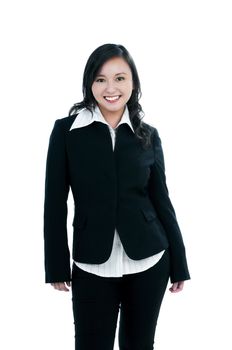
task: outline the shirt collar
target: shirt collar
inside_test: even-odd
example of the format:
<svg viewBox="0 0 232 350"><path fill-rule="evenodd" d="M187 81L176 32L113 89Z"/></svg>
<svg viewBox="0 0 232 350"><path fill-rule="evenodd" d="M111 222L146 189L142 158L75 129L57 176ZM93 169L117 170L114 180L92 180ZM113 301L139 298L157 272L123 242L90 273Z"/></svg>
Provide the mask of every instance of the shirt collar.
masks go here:
<svg viewBox="0 0 232 350"><path fill-rule="evenodd" d="M111 129L112 128L110 125L103 116L98 106L94 106L96 107L93 110L93 116L91 113L88 109L84 108L85 109L81 110L75 119L70 129L71 130L75 128L78 128L83 127L89 125L95 121L97 122L101 122L108 125ZM127 106L126 104L124 112L119 123L118 124L116 128L121 124L126 123L130 126L131 129L134 133L134 130L131 122L129 116L129 111Z"/></svg>

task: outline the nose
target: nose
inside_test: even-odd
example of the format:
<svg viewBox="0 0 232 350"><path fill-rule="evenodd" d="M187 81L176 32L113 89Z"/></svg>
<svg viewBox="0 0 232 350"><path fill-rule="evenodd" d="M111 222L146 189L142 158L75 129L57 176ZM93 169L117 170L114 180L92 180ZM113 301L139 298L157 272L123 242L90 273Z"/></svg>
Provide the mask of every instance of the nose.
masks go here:
<svg viewBox="0 0 232 350"><path fill-rule="evenodd" d="M108 80L107 85L105 90L107 94L113 94L116 90L115 85L116 84L112 81L113 82L109 81Z"/></svg>

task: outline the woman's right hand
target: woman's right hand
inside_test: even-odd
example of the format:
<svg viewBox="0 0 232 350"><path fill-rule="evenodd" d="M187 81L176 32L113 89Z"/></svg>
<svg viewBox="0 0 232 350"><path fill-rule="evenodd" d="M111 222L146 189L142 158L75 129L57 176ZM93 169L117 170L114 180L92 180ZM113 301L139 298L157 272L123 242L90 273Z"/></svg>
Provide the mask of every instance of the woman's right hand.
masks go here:
<svg viewBox="0 0 232 350"><path fill-rule="evenodd" d="M71 285L70 281L66 282L60 282L52 283L50 284L56 289L60 291L69 291L69 290L66 286L67 285L68 286L70 287ZM65 286L65 283L67 284Z"/></svg>

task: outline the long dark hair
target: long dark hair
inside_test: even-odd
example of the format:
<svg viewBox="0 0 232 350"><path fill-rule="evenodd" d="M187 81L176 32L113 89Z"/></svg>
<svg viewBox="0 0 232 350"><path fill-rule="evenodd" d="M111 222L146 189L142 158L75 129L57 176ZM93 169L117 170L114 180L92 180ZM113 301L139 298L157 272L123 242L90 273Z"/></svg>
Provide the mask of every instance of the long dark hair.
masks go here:
<svg viewBox="0 0 232 350"><path fill-rule="evenodd" d="M129 64L132 74L133 84L133 88L131 96L127 103L130 119L134 129L136 137L140 140L142 144L145 148L150 147L151 143L151 130L150 126L142 121L144 113L140 104L139 105L139 100L142 96L140 82L137 70L134 62L128 51L124 46L116 44L104 44L94 50L88 59L84 70L82 87L83 97L82 101L74 104L69 111L69 116L76 114L82 109L85 108L91 112L97 103L92 93L92 85L97 74L102 65L109 59L116 57L121 57Z"/></svg>

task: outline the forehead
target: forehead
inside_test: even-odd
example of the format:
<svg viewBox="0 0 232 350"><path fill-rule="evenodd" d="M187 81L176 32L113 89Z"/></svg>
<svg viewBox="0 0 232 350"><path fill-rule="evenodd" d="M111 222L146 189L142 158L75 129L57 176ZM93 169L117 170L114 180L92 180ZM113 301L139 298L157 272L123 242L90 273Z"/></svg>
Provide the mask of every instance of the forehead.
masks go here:
<svg viewBox="0 0 232 350"><path fill-rule="evenodd" d="M110 59L109 59L102 65L97 74L100 75L100 74L105 75L117 74L120 73L131 74L131 70L130 67L126 61L121 57L114 57Z"/></svg>

